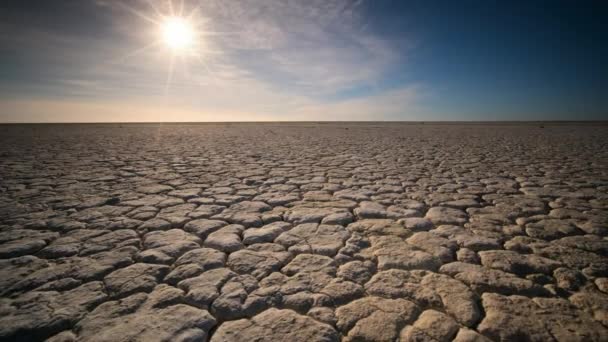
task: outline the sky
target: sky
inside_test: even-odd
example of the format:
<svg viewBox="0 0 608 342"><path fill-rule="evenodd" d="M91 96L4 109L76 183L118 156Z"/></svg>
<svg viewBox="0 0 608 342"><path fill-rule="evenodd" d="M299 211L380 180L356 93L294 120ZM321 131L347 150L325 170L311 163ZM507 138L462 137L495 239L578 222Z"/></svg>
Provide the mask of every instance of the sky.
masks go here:
<svg viewBox="0 0 608 342"><path fill-rule="evenodd" d="M608 3L604 1L530 1L278 0L3 0L0 4L0 122L317 121L415 121L608 120ZM177 50L167 36L167 22L177 18L188 27L188 42Z"/></svg>

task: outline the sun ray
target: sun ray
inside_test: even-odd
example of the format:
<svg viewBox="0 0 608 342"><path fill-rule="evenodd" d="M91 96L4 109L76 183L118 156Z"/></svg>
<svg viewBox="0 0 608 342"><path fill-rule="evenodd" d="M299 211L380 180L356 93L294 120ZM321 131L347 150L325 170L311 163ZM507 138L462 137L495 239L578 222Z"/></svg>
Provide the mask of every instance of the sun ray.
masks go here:
<svg viewBox="0 0 608 342"><path fill-rule="evenodd" d="M157 40L152 43L142 47L136 49L121 56L114 59L111 59L105 63L112 64L120 64L124 62L128 59L132 57L136 56L154 47L159 46L162 44L162 40Z"/></svg>
<svg viewBox="0 0 608 342"><path fill-rule="evenodd" d="M150 8L154 11L157 17L162 17L162 13L161 12L158 8L152 1L153 0L146 0L146 2Z"/></svg>
<svg viewBox="0 0 608 342"><path fill-rule="evenodd" d="M178 16L183 16L184 6L184 0L180 0L180 6Z"/></svg>
<svg viewBox="0 0 608 342"><path fill-rule="evenodd" d="M224 52L214 42L216 37L242 34L242 32L226 32L209 30L208 27L212 25L210 18L206 18L201 11L200 5L189 8L184 0L166 0L162 1L144 0L150 9L147 13L139 8L134 8L121 3L124 9L148 22L153 23L159 37L153 42L129 52L124 55L114 59L110 59L107 63L114 64L122 64L128 59L152 48L162 46L168 56L165 79L163 91L164 102L168 101L172 86L183 86L179 80L185 77L186 85L193 86L207 86L211 84L217 85L221 83L221 75L216 74L215 70L217 56L221 56Z"/></svg>
<svg viewBox="0 0 608 342"><path fill-rule="evenodd" d="M175 59L175 55L171 55L170 61L169 63L167 77L165 86L164 95L165 100L167 99L169 88L171 81L172 81L173 73Z"/></svg>
<svg viewBox="0 0 608 342"><path fill-rule="evenodd" d="M219 81L209 66L206 64L202 58L199 58L199 61L211 79L212 83L216 85L220 84L219 83Z"/></svg>
<svg viewBox="0 0 608 342"><path fill-rule="evenodd" d="M170 16L175 16L173 5L173 0L167 0L169 6L169 10Z"/></svg>
<svg viewBox="0 0 608 342"><path fill-rule="evenodd" d="M154 24L158 25L160 24L160 20L156 20L133 8L121 2L118 2L119 6L123 7L123 8L141 18Z"/></svg>
<svg viewBox="0 0 608 342"><path fill-rule="evenodd" d="M200 8L198 7L194 7L192 11L185 17L189 19L189 20L194 18L194 16L198 14L200 10Z"/></svg>

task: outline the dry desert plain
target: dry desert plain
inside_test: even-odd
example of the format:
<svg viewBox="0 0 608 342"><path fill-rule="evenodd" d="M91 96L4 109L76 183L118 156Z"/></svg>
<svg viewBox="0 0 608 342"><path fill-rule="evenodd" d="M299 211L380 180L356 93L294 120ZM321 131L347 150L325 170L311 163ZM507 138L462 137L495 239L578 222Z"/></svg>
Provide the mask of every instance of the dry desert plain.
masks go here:
<svg viewBox="0 0 608 342"><path fill-rule="evenodd" d="M0 340L22 341L294 341L608 341L608 127L606 123L241 123L187 124L0 125Z"/></svg>

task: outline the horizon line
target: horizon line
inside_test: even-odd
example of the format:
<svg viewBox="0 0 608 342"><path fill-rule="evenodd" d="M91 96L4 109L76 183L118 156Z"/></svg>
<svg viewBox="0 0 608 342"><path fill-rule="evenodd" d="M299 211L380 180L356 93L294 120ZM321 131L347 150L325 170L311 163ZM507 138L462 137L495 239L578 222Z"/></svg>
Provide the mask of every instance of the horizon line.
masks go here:
<svg viewBox="0 0 608 342"><path fill-rule="evenodd" d="M450 124L455 123L474 124L501 123L506 124L511 123L515 124L519 123L526 124L534 123L561 124L575 123L590 124L595 123L608 124L608 120L351 120L353 121L345 120L336 121L326 120L307 120L303 121L277 120L261 120L257 121L113 121L79 122L75 121L37 122L0 122L0 125L83 125L110 124L124 124L128 125L137 124L253 124L276 123L287 124L292 123L316 123L320 124L339 123L351 123L355 124L374 123L391 123L414 124Z"/></svg>

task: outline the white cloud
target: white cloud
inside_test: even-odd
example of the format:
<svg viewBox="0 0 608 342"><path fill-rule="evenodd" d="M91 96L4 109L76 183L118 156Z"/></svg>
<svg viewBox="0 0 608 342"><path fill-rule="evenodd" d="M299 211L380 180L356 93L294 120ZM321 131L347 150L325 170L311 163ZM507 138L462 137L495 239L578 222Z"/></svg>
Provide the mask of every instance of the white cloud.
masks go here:
<svg viewBox="0 0 608 342"><path fill-rule="evenodd" d="M65 59L60 66L66 73L53 81L49 93L0 102L0 121L74 121L160 121L349 120L416 119L408 116L422 111L417 102L423 96L420 85L408 85L384 91L374 88L395 68L405 63L404 46L397 46L365 29L366 24L359 1L337 0L284 1L262 0L227 1L223 0L204 0L186 3L186 12L198 6L198 14L205 23L205 29L210 31L201 59L183 58L176 63L171 81L167 86L169 54L159 46L137 51L154 40L156 26L132 13L136 12L153 17L157 15L147 0L129 2L132 10L126 10L121 0L96 0L100 11L109 11L114 22L111 37L99 38L88 43L86 37L61 37L52 32L31 32L30 42L45 41L50 35L62 43L50 53L56 59ZM337 95L359 87L375 89L374 94L331 100ZM17 117L8 117L6 113L22 113Z"/></svg>
<svg viewBox="0 0 608 342"><path fill-rule="evenodd" d="M220 43L231 56L237 55L233 60L240 67L268 82L280 81L280 87L304 92L312 96L332 94L357 86L375 84L393 67L403 62L403 47L392 46L389 42L366 31L364 18L361 14L360 2L343 0L281 1L246 0L246 1L201 2L203 12L211 18L211 25L217 25L220 30L235 31L233 35L219 36ZM255 61L239 58L243 51L251 53Z"/></svg>

